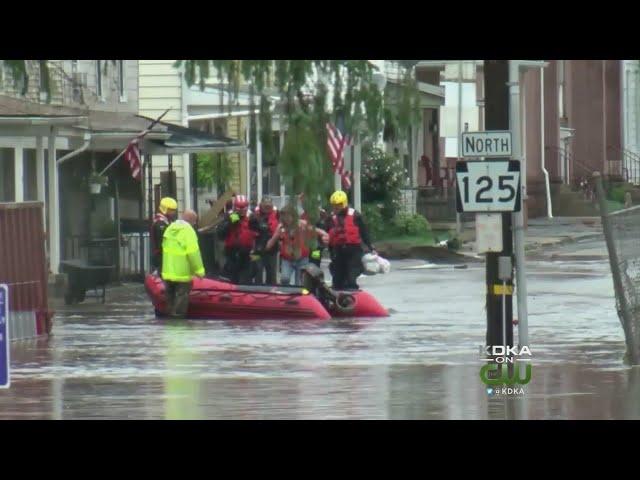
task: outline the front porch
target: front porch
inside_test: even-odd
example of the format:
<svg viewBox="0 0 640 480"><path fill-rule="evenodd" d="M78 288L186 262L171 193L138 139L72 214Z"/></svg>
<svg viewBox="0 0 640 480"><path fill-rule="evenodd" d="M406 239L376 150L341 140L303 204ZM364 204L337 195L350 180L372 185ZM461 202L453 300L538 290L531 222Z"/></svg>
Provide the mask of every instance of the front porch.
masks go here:
<svg viewBox="0 0 640 480"><path fill-rule="evenodd" d="M159 183L151 176L153 155L193 154L199 152L242 151L246 149L241 142L168 124L158 124L141 141L142 182L134 179L129 164L122 158L106 169L130 141L150 126L152 120L129 114L91 111L82 116L73 109L31 104L11 98L6 103L0 98L0 202L41 201L44 205L43 229L46 233L47 269L54 278L61 272L61 262L69 260L83 261L88 264L113 266L113 280L140 278L149 270L149 220L162 196L175 195L175 173L170 162ZM106 181L99 191L91 192L88 178L102 171Z"/></svg>

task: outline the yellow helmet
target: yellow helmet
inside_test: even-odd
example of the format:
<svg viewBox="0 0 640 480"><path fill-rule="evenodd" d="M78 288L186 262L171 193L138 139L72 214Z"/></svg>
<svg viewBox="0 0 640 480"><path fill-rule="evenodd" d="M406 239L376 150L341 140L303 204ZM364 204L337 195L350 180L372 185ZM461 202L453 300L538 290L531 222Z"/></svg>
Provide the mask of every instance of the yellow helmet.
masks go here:
<svg viewBox="0 0 640 480"><path fill-rule="evenodd" d="M160 203L159 209L162 214L166 214L168 210L177 210L178 206L176 200L170 197L163 197Z"/></svg>
<svg viewBox="0 0 640 480"><path fill-rule="evenodd" d="M333 205L345 207L348 205L348 198L346 193L340 190L334 192L330 198L330 202L332 206Z"/></svg>

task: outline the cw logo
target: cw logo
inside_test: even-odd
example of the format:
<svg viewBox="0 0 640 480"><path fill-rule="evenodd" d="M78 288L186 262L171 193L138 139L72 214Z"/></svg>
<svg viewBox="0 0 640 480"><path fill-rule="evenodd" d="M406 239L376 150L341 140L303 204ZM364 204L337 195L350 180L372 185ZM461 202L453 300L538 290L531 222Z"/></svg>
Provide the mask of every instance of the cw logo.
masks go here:
<svg viewBox="0 0 640 480"><path fill-rule="evenodd" d="M530 363L525 363L525 379L520 378L520 369L518 364L514 362L514 371L513 376L509 376L508 368L507 364L485 364L480 370L480 377L484 384L489 385L496 385L505 384L507 385L520 384L524 385L530 382L532 374L532 367ZM500 369L500 376L496 378L489 378L489 372L498 372Z"/></svg>

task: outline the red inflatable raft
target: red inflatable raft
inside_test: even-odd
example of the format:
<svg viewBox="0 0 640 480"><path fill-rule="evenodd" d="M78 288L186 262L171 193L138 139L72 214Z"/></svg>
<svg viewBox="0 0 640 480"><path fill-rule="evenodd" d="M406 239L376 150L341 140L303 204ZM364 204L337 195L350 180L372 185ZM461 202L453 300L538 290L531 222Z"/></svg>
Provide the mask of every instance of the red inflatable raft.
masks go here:
<svg viewBox="0 0 640 480"><path fill-rule="evenodd" d="M201 279L195 278L190 295L188 317L194 319L225 319L270 320L282 319L293 320L327 320L333 317L387 317L388 313L373 296L363 291L338 292L333 301L318 291L316 296L307 289L300 287L238 285L218 279ZM158 316L166 316L165 285L158 276L146 275L145 287Z"/></svg>

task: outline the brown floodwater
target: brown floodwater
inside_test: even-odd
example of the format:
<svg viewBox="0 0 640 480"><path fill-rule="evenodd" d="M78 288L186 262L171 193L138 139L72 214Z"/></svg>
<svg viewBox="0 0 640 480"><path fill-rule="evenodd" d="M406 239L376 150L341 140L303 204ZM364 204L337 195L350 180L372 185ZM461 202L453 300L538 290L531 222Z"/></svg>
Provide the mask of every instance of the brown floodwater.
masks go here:
<svg viewBox="0 0 640 480"><path fill-rule="evenodd" d="M529 314L530 344L533 355L531 383L524 385L522 395L490 395L478 376L482 365L477 348L484 343L486 324L484 305L484 267L481 263L462 270L444 266L402 270L424 262L414 261L394 262L391 274L362 278L361 285L379 298L394 313L388 319L332 321L328 323L196 321L170 324L156 319L141 285L131 284L109 290L106 307L90 299L71 308L58 305L52 337L11 344L12 386L0 392L0 419L640 419L640 369L623 366L624 338L615 311L612 283L606 260L570 262L539 258L529 264Z"/></svg>

